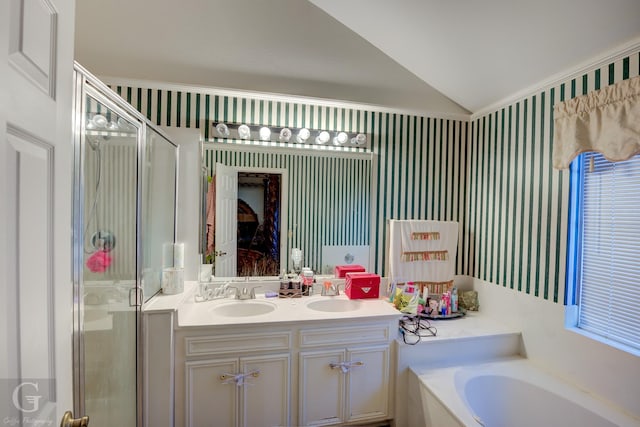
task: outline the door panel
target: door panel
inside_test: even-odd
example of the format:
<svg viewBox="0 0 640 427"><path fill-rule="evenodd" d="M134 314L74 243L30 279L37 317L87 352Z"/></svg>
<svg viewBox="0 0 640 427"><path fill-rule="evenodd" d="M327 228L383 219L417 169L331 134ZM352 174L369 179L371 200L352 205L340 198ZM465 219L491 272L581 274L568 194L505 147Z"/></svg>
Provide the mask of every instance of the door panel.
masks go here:
<svg viewBox="0 0 640 427"><path fill-rule="evenodd" d="M51 408L55 403L55 380L54 366L48 358L53 352L54 339L53 318L53 287L52 265L48 262L52 257L52 214L51 203L53 175L53 146L26 132L12 127L8 127L7 167L5 178L9 196L6 202L14 208L16 228L11 231L7 242L11 248L9 256L15 268L11 284L14 288L15 314L15 348L17 352L14 391L18 387L26 395L26 390L37 392L39 397L38 408L46 413L34 412L39 419L55 418L56 414Z"/></svg>
<svg viewBox="0 0 640 427"><path fill-rule="evenodd" d="M349 392L347 399L347 421L354 421L365 418L380 417L386 416L388 412L389 362L389 346L376 346L347 350L348 358L355 365L349 370L347 388ZM362 366L357 366L354 362L361 362Z"/></svg>
<svg viewBox="0 0 640 427"><path fill-rule="evenodd" d="M51 98L55 98L55 72L57 64L56 46L58 41L56 37L58 14L53 4L46 0L27 1L23 0L11 0L11 13L12 23L10 33L9 60L12 65L23 74L25 78L29 80Z"/></svg>
<svg viewBox="0 0 640 427"><path fill-rule="evenodd" d="M3 405L0 418L13 425L58 425L65 411L72 408L72 352L73 296L71 275L72 137L72 101L74 0L9 0L0 2L0 186L2 197L0 205L0 267L2 287L0 295L0 349L0 374Z"/></svg>
<svg viewBox="0 0 640 427"><path fill-rule="evenodd" d="M238 187L238 175L236 169L217 162L216 165L215 175L216 183L215 237L215 275L221 277L233 277L237 275L237 209Z"/></svg>
<svg viewBox="0 0 640 427"><path fill-rule="evenodd" d="M261 426L290 426L289 406L290 396L290 354L277 355L246 357L241 358L240 365L242 374L256 373L247 377L247 383L241 387L241 400L240 407L242 408L240 425L246 427Z"/></svg>
<svg viewBox="0 0 640 427"><path fill-rule="evenodd" d="M301 425L327 425L339 423L344 419L343 413L344 401L344 378L346 374L339 369L331 369L331 363L345 362L345 352L341 350L308 352L300 352L299 385L300 390L299 413Z"/></svg>
<svg viewBox="0 0 640 427"><path fill-rule="evenodd" d="M226 375L232 377L239 369L238 359L221 359L208 361L187 362L185 368L185 413L186 417L185 425L189 427L208 427L227 426L232 427L237 426L238 400L238 387L234 382L224 379Z"/></svg>

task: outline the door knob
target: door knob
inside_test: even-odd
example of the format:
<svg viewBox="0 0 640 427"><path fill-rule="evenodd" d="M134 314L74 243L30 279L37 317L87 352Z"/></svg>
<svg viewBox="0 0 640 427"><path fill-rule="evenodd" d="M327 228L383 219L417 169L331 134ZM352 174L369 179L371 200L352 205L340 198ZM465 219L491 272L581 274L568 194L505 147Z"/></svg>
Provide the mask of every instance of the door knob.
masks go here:
<svg viewBox="0 0 640 427"><path fill-rule="evenodd" d="M222 251L215 251L215 255L218 256L223 256L227 255L227 253Z"/></svg>
<svg viewBox="0 0 640 427"><path fill-rule="evenodd" d="M80 418L73 418L73 413L70 411L66 411L63 416L59 427L88 427L89 421L89 416L84 416Z"/></svg>

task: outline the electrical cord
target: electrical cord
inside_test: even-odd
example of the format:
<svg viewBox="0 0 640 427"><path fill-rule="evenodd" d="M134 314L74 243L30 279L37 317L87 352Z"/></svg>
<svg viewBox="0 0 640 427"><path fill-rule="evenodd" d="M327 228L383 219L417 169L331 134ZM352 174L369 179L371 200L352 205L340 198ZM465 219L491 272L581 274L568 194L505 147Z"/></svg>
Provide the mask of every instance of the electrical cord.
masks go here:
<svg viewBox="0 0 640 427"><path fill-rule="evenodd" d="M399 329L402 335L405 344L414 345L420 342L425 337L436 336L437 330L428 320L420 315L414 315L412 316L403 316L399 322Z"/></svg>

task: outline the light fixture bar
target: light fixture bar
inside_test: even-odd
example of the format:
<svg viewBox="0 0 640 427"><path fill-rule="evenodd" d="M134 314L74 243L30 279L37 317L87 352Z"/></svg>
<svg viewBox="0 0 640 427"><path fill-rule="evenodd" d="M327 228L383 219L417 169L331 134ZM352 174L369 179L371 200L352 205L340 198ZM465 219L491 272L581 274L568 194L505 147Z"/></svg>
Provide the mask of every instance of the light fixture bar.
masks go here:
<svg viewBox="0 0 640 427"><path fill-rule="evenodd" d="M317 146L352 147L364 149L370 149L370 136L364 133L341 131L332 131L302 128L255 125L251 125L242 123L212 122L210 136L212 140L221 139L226 139L238 141L270 142L281 143L296 146L302 145L306 148Z"/></svg>

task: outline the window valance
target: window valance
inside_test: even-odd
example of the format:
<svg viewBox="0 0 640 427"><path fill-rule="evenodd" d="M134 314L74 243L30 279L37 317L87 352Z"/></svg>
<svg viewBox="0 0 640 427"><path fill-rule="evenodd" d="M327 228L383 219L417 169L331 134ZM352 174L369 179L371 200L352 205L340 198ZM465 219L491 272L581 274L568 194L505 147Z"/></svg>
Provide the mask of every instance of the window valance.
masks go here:
<svg viewBox="0 0 640 427"><path fill-rule="evenodd" d="M627 160L640 152L640 76L638 76L555 105L554 110L554 139L553 166L557 169L567 169L574 158L582 152L593 151L599 152L610 161L620 161Z"/></svg>

